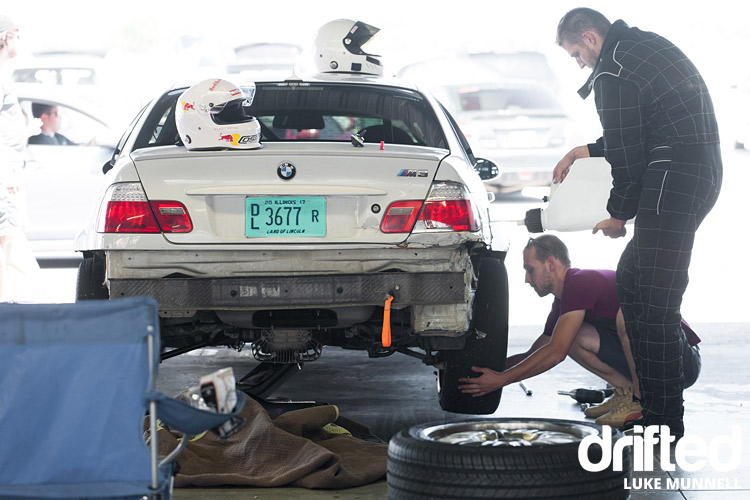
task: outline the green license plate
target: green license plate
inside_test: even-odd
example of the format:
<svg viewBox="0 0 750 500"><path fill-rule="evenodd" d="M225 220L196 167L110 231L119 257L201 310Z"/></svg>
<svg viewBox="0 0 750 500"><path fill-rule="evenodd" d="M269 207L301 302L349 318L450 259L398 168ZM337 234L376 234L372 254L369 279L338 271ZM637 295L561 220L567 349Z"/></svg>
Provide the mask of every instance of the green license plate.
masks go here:
<svg viewBox="0 0 750 500"><path fill-rule="evenodd" d="M246 215L245 236L250 237L322 237L326 235L326 197L246 197Z"/></svg>

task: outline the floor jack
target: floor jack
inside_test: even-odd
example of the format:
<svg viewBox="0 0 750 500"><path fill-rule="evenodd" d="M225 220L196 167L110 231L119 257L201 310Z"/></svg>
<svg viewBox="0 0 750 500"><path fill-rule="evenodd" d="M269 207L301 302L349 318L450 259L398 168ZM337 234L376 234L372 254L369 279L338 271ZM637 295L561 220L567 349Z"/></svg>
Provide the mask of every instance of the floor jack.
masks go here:
<svg viewBox="0 0 750 500"><path fill-rule="evenodd" d="M278 398L265 399L286 381L302 369L302 363L292 364L286 364L262 362L238 382L237 388L258 402L268 413L272 419L288 411L317 406L325 405L329 403L313 401L295 401Z"/></svg>

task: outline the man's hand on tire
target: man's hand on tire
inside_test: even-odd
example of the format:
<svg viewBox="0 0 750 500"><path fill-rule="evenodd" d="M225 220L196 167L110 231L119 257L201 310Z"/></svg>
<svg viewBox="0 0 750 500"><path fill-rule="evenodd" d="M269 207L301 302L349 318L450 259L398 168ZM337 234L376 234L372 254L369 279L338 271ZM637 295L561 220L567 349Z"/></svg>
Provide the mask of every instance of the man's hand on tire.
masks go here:
<svg viewBox="0 0 750 500"><path fill-rule="evenodd" d="M462 384L457 387L464 393L470 394L474 397L478 397L483 396L507 385L510 381L505 379L507 378L503 372L498 372L488 368L476 367L472 367L472 371L482 374L478 377L468 377L458 379Z"/></svg>

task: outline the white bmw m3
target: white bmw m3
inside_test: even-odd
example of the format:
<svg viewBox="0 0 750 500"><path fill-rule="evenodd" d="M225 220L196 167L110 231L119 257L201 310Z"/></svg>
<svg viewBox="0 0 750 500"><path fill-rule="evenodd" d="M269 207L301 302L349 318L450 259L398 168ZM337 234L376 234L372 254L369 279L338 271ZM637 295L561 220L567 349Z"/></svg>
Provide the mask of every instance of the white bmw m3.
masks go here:
<svg viewBox="0 0 750 500"><path fill-rule="evenodd" d="M254 88L236 87L221 79L167 91L141 112L119 144L106 174L98 210L75 245L83 255L76 288L79 300L149 295L158 300L164 358L209 345L240 347L249 343L260 364L274 372L318 359L324 345L367 351L374 358L404 352L438 368L439 401L445 410L463 413L491 413L498 407L500 392L476 399L458 391L458 377L471 376L472 364L503 370L507 348L508 292L504 262L507 240L490 229L489 208L492 199L482 183L499 175L496 165L476 158L451 116L434 98L403 82L361 75L321 74L314 78L254 83ZM265 382L247 390L262 396L272 390L273 382Z"/></svg>

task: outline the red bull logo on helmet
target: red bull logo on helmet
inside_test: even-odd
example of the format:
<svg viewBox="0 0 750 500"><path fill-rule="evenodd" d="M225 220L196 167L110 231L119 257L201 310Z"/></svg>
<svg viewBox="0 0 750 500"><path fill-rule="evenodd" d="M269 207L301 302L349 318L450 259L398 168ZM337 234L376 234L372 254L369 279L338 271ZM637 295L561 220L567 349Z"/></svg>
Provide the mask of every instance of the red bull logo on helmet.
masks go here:
<svg viewBox="0 0 750 500"><path fill-rule="evenodd" d="M237 145L240 138L240 134L228 134L226 135L221 135L219 139L219 141L224 141L236 146Z"/></svg>
<svg viewBox="0 0 750 500"><path fill-rule="evenodd" d="M183 112L191 111L195 111L195 108L193 104L192 103L184 102L183 100L182 105Z"/></svg>

